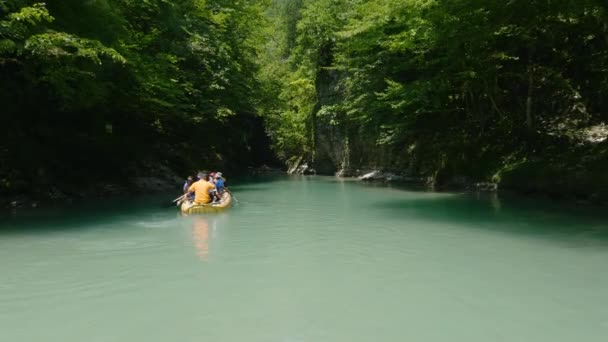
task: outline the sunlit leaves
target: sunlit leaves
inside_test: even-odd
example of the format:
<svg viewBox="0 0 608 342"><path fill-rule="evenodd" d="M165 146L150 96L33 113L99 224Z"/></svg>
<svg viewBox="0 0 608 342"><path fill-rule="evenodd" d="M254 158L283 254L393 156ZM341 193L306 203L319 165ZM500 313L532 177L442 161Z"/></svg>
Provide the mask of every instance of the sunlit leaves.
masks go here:
<svg viewBox="0 0 608 342"><path fill-rule="evenodd" d="M86 59L96 64L102 64L102 58L108 58L110 61L118 63L125 63L126 59L113 49L106 47L98 41L94 40L85 39L69 34L61 32L51 32L31 36L26 42L25 49L35 55L52 58L69 57Z"/></svg>
<svg viewBox="0 0 608 342"><path fill-rule="evenodd" d="M2 54L6 54L11 55L20 53L25 40L32 34L38 31L44 30L46 24L51 23L54 19L45 7L43 3L37 3L27 7L22 7L16 12L8 14L5 18L0 17L0 59Z"/></svg>
<svg viewBox="0 0 608 342"><path fill-rule="evenodd" d="M8 20L0 22L0 25L10 33L22 39L24 35L27 30L32 28L41 23L51 23L54 19L49 13L44 4L45 3L36 3L29 7L22 7L19 11L8 15Z"/></svg>

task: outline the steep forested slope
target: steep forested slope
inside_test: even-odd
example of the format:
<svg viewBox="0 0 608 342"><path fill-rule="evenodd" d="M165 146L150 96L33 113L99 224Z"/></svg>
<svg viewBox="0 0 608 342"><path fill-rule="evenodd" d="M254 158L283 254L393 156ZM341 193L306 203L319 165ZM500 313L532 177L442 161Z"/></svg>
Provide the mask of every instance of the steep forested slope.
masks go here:
<svg viewBox="0 0 608 342"><path fill-rule="evenodd" d="M274 20L275 33L266 55L272 62L266 68L280 94L266 115L276 148L283 159L303 155L319 171L330 173L340 170L350 174L356 169L385 168L409 175L429 176L438 184L451 183L454 179L493 180L507 187L545 191L562 191L586 194L607 191L607 171L608 67L608 4L602 1L513 0L509 1L387 0L296 0L274 2L271 16Z"/></svg>
<svg viewBox="0 0 608 342"><path fill-rule="evenodd" d="M147 167L163 165L182 171L191 171L196 167L239 167L262 162L267 159L266 138L261 121L255 114L259 84L256 80L256 38L260 25L264 22L262 2L251 1L195 0L102 0L90 1L66 0L43 3L27 0L2 0L0 4L0 192L12 194L63 183L78 184L104 180L125 179Z"/></svg>
<svg viewBox="0 0 608 342"><path fill-rule="evenodd" d="M275 154L281 161L305 160L321 173L355 174L359 170L381 168L412 176L429 177L436 183L495 181L507 187L523 190L602 196L608 193L608 95L608 6L605 1L527 0L494 1L402 0L139 0L51 1L45 4L29 0L0 0L0 192L9 194L57 183L79 183L108 179L124 179L152 165L163 165L181 171L202 167L244 167L273 161L268 149L269 137Z"/></svg>

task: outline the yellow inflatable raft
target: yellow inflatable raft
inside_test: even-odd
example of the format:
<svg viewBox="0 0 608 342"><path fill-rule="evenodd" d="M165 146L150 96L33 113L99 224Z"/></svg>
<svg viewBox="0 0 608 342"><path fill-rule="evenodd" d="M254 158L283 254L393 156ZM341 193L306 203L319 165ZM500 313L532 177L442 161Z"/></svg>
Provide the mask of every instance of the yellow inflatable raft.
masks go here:
<svg viewBox="0 0 608 342"><path fill-rule="evenodd" d="M217 213L225 211L231 207L232 203L232 196L227 191L222 194L222 199L217 203L212 204L212 203L200 205L189 201L184 201L181 205L181 210L182 214L187 215L195 214L212 213Z"/></svg>

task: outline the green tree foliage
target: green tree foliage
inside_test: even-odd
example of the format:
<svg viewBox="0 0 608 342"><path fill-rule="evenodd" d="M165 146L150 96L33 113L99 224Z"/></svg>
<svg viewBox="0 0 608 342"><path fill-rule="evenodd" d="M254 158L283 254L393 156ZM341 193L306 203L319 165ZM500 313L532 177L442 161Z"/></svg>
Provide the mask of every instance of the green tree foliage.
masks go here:
<svg viewBox="0 0 608 342"><path fill-rule="evenodd" d="M1 0L0 5L0 101L1 105L0 178L3 191L15 192L26 188L28 182L41 183L61 182L76 183L86 180L126 177L150 160L163 161L183 171L205 166L227 167L255 163L264 142L259 121L255 114L262 87L255 76L258 70L256 58L260 27L264 25L264 1L188 0L100 0L92 1L66 0L44 3L26 0Z"/></svg>
<svg viewBox="0 0 608 342"><path fill-rule="evenodd" d="M345 160L332 162L357 166L379 166L399 168L440 179L459 174L478 179L508 179L529 165L550 164L553 169L576 173L578 165L606 165L606 128L608 95L608 4L598 0L520 0L498 1L468 0L129 0L62 1L0 0L0 178L3 191L15 192L28 186L24 180L51 181L113 177L123 177L147 160L160 160L184 170L200 165L247 165L255 162L265 138L260 132L260 116L278 157L284 160L300 156L315 161L327 145L342 145Z"/></svg>
<svg viewBox="0 0 608 342"><path fill-rule="evenodd" d="M585 129L607 121L608 69L608 5L604 1L516 0L507 1L389 0L304 0L299 12L280 14L297 20L297 32L294 46L289 45L288 72L278 74L282 82L282 95L287 92L295 77L317 95L287 97L283 102L282 115L289 116L295 111L302 122L317 120L313 130L325 125L342 126L350 143L357 142L373 146L376 152L368 151L359 159L361 163L378 164L377 150L389 151L392 156L389 167L407 167L415 172L441 178L442 174L462 174L477 178L487 178L520 162L557 153L565 148L581 154L589 143L584 137ZM329 71L339 79L333 89L338 95L331 101L323 100ZM314 140L308 140L309 149L314 149ZM306 101L306 106L293 104Z"/></svg>

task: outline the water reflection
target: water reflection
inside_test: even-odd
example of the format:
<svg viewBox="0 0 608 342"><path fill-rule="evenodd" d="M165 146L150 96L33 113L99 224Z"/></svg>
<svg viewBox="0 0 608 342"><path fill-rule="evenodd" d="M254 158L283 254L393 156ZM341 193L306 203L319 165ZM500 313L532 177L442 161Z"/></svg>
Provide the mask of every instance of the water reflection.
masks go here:
<svg viewBox="0 0 608 342"><path fill-rule="evenodd" d="M473 194L476 199L482 201L487 201L495 213L501 212L500 211L502 207L501 200L497 192L492 192L488 193L482 192L477 192Z"/></svg>
<svg viewBox="0 0 608 342"><path fill-rule="evenodd" d="M224 220L225 215L215 215L196 215L192 216L192 229L191 227L193 245L194 245L197 257L201 260L206 262L209 261L211 250L211 243L212 239L216 238L219 231L219 228Z"/></svg>
<svg viewBox="0 0 608 342"><path fill-rule="evenodd" d="M200 259L204 261L208 261L209 249L209 238L210 234L209 229L209 221L206 217L202 216L195 216L193 219L192 233L194 245L196 249L196 254Z"/></svg>

